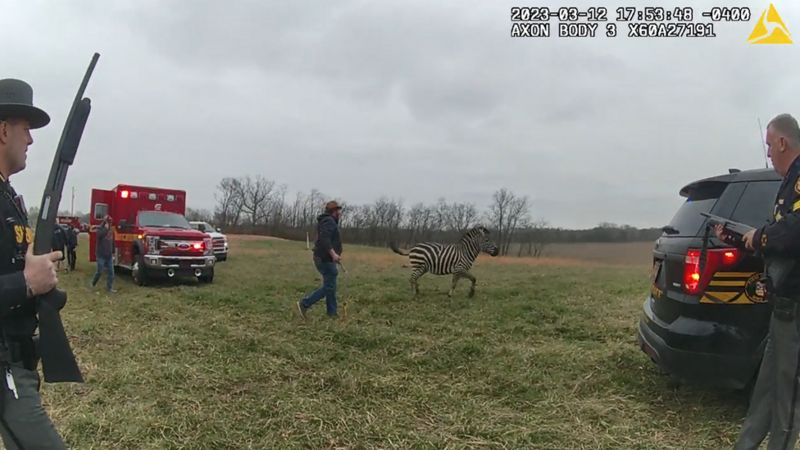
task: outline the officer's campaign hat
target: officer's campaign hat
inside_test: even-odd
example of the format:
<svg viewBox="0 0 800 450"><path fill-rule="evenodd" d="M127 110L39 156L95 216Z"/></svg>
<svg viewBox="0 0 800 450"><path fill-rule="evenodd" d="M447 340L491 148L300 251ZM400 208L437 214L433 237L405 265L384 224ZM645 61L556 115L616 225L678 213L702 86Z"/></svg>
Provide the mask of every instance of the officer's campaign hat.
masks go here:
<svg viewBox="0 0 800 450"><path fill-rule="evenodd" d="M21 80L15 79L2 79L0 82L0 120L7 119L25 119L29 122L31 129L35 129L43 127L50 122L50 117L45 111L33 105L33 91L31 86L27 83Z"/></svg>

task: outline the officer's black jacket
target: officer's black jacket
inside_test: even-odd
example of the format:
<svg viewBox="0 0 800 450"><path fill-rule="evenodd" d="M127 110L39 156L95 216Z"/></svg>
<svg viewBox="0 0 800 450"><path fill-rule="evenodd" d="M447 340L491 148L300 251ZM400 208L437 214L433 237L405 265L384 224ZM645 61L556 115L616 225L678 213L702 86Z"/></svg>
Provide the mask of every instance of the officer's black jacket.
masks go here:
<svg viewBox="0 0 800 450"><path fill-rule="evenodd" d="M23 273L25 260L25 254L33 239L33 234L28 222L27 214L23 203L7 180L0 176L0 231L0 333L6 337L32 337L38 323L36 316L35 304L32 299L28 299L26 284Z"/></svg>
<svg viewBox="0 0 800 450"><path fill-rule="evenodd" d="M767 264L778 258L796 261L800 261L800 158L796 158L784 177L775 201L773 219L767 224L757 229L754 235L753 245L757 253L762 254ZM794 268L783 278L779 284L774 286L773 294L782 296L793 297L800 297L800 264L794 262Z"/></svg>

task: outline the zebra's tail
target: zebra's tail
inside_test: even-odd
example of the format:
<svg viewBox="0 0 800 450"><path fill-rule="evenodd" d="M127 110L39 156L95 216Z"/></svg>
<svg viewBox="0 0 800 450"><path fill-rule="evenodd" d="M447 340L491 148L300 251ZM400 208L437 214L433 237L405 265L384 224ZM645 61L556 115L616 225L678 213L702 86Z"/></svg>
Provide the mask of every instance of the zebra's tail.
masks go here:
<svg viewBox="0 0 800 450"><path fill-rule="evenodd" d="M409 254L407 251L405 252L399 248L395 242L390 242L389 245L393 252L404 256L408 256Z"/></svg>

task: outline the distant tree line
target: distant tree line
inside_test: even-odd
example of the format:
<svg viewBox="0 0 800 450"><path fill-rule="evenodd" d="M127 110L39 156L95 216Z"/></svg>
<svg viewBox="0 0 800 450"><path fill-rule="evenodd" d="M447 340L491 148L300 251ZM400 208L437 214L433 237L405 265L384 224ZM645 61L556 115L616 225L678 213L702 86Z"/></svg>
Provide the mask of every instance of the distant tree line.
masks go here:
<svg viewBox="0 0 800 450"><path fill-rule="evenodd" d="M513 245L515 256L540 256L547 244L559 242L619 242L655 240L662 232L658 229L639 229L629 226L604 223L590 230L569 230L549 227L545 219L531 219L532 204L527 196L520 196L503 187L494 192L490 205L483 211L471 202L450 202L442 197L432 204L418 203L406 207L400 199L381 197L369 204L349 204L344 200L345 211L340 224L344 239L349 243L384 246L393 241L402 246L408 246L421 241L454 242L468 229L479 224L487 225L502 254L509 254ZM204 220L212 223L229 233L265 234L296 240L314 239L316 219L328 197L316 189L288 197L287 188L261 176L225 177L219 182L215 196L216 204L214 211L187 208L188 220Z"/></svg>
<svg viewBox="0 0 800 450"><path fill-rule="evenodd" d="M402 246L409 246L422 241L455 242L468 229L479 224L487 226L491 232L491 237L501 249L501 255L513 254L519 256L541 256L546 246L553 243L619 242L653 241L663 233L657 228L640 229L627 225L602 223L592 229L576 230L549 227L545 219L531 219L532 204L527 196L520 196L503 187L493 194L491 203L482 211L472 202L450 202L441 197L434 203L416 203L406 207L401 200L381 197L369 204L358 205L345 203L345 213L340 224L343 236L348 243L383 246L393 241ZM317 189L288 198L287 188L261 176L234 178L223 178L217 186L215 210L187 208L186 219L211 222L228 233L262 234L296 240L315 239L316 222L324 203L331 199ZM35 225L39 211L38 207L30 207L28 211L30 223ZM83 222L88 222L89 214L78 211L74 214ZM69 211L61 210L58 215L71 215Z"/></svg>

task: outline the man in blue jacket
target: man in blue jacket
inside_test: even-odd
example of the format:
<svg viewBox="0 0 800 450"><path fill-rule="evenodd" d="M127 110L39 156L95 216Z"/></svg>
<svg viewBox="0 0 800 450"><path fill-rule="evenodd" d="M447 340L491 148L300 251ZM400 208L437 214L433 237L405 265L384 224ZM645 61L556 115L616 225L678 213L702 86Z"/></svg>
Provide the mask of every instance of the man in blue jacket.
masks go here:
<svg viewBox="0 0 800 450"><path fill-rule="evenodd" d="M342 246L338 224L341 215L342 207L335 201L329 201L325 207L325 213L317 217L317 236L313 252L313 260L316 268L323 278L322 286L298 302L297 307L301 316L305 319L307 310L322 298L326 298L327 315L332 318L337 316L337 309L336 290L338 271L337 264L341 260Z"/></svg>

